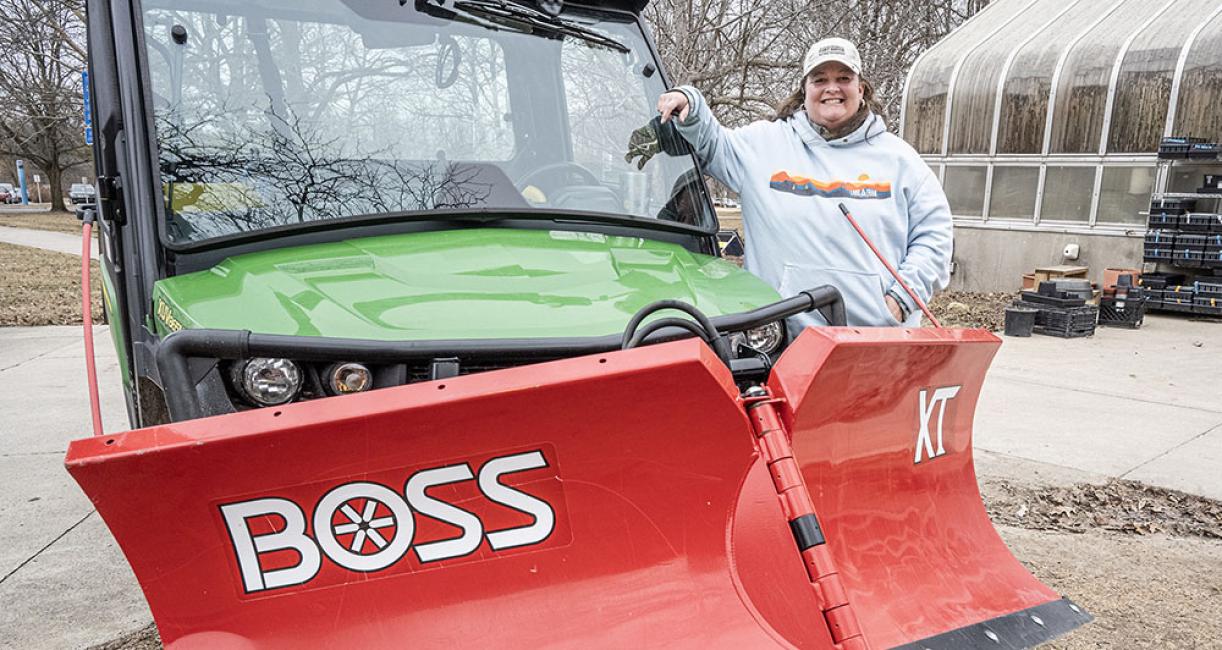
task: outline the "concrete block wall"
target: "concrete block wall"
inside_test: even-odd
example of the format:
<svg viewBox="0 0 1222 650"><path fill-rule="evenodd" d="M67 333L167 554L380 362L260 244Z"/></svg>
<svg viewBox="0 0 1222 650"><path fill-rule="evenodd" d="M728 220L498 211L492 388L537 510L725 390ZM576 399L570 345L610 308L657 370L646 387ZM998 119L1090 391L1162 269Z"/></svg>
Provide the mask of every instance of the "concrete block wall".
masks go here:
<svg viewBox="0 0 1222 650"><path fill-rule="evenodd" d="M956 267L948 289L960 291L1014 291L1020 288L1023 274L1032 272L1035 267L1065 264L1090 267L1090 280L1097 283L1102 282L1104 269L1111 267L1142 268L1143 238L1139 235L1088 235L1060 232L1019 231L956 226L954 259ZM1062 255L1065 245L1078 243L1080 251L1078 260L1067 260Z"/></svg>

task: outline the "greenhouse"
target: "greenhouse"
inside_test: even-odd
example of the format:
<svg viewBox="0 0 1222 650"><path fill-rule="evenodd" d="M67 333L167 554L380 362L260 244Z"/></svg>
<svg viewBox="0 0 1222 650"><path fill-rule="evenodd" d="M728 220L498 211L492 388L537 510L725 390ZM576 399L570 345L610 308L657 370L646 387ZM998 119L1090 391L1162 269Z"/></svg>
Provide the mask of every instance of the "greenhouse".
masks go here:
<svg viewBox="0 0 1222 650"><path fill-rule="evenodd" d="M1222 143L1222 0L996 0L920 57L909 72L901 118L901 133L941 177L955 218L957 267L953 287L980 290L1014 290L1018 276L1038 265L1069 263L1088 265L1096 276L1106 266L1139 266L1150 199L1199 193L1205 174L1222 174L1217 158L1159 159L1158 148L1165 137L1194 137L1206 143ZM1221 212L1217 199L1202 195L1199 209ZM1067 244L1077 244L1078 253L1066 250Z"/></svg>

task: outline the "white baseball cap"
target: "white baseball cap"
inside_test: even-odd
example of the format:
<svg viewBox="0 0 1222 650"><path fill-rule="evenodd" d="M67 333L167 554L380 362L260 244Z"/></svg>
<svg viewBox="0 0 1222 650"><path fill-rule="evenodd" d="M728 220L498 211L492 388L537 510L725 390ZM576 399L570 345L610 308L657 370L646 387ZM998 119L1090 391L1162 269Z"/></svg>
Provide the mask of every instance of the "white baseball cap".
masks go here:
<svg viewBox="0 0 1222 650"><path fill-rule="evenodd" d="M861 75L861 59L857 48L853 43L843 38L833 37L820 40L810 47L803 60L803 79L819 66L830 61L837 61L848 67L857 75Z"/></svg>

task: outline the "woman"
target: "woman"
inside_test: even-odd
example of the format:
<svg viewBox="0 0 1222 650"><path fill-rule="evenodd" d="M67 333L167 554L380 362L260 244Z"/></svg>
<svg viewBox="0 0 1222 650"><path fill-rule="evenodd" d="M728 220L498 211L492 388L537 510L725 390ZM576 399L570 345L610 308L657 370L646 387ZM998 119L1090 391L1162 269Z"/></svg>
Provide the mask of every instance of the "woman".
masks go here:
<svg viewBox="0 0 1222 650"><path fill-rule="evenodd" d="M675 115L678 132L694 147L707 172L741 195L745 232L747 269L772 284L784 296L825 284L836 286L844 296L849 326L920 326L921 311L854 231L837 206L844 203L867 234L913 290L925 301L948 282L953 228L948 203L937 177L908 144L887 131L883 120L870 110L873 89L861 76L861 60L855 45L845 39L829 38L816 43L805 55L801 87L779 107L776 118L733 130L720 126L698 89L684 86L661 95L658 104L662 124ZM792 319L791 330L795 335L803 326L827 324L820 315L811 312Z"/></svg>

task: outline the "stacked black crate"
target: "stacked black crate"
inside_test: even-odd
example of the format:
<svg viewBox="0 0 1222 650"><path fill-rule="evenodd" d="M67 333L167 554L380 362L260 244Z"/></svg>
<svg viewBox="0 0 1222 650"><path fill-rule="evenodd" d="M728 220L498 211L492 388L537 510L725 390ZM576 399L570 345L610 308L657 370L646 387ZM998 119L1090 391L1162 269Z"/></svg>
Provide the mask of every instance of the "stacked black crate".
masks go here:
<svg viewBox="0 0 1222 650"><path fill-rule="evenodd" d="M1202 266L1213 271L1215 275L1222 271L1222 221L1220 221L1215 230L1207 234L1205 247L1203 253ZM1213 215L1221 220L1222 215Z"/></svg>
<svg viewBox="0 0 1222 650"><path fill-rule="evenodd" d="M1103 326L1120 327L1134 329L1140 327L1144 321L1144 317L1146 306L1146 297L1145 290L1140 286L1134 286L1132 275L1123 275L1118 278L1118 282L1115 287L1106 291L1099 301L1098 325Z"/></svg>
<svg viewBox="0 0 1222 650"><path fill-rule="evenodd" d="M1195 287L1191 284L1185 284L1183 285L1170 285L1164 290L1163 297L1163 309L1169 311L1185 312L1190 313L1194 311Z"/></svg>
<svg viewBox="0 0 1222 650"><path fill-rule="evenodd" d="M1151 201L1148 220L1149 229L1145 237L1143 260L1147 262L1172 264L1180 251L1177 240L1181 233L1181 224L1187 221L1186 216L1195 206L1195 199L1156 199ZM1188 257L1187 249L1183 249L1183 256Z"/></svg>
<svg viewBox="0 0 1222 650"><path fill-rule="evenodd" d="M1041 282L1038 292L1022 291L1021 298L1013 303L1017 306L1037 309L1033 332L1066 338L1090 336L1094 334L1100 310L1095 306L1086 304L1092 292L1089 282L1084 280L1061 280L1049 282Z"/></svg>
<svg viewBox="0 0 1222 650"><path fill-rule="evenodd" d="M1144 293L1147 309L1164 309L1165 294L1168 289L1182 285L1185 280L1184 274L1160 272L1143 273L1139 281Z"/></svg>
<svg viewBox="0 0 1222 650"><path fill-rule="evenodd" d="M1212 281L1198 280L1194 285L1194 301L1193 312L1213 316L1222 316L1222 277Z"/></svg>

